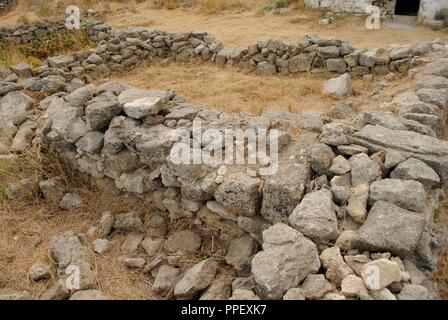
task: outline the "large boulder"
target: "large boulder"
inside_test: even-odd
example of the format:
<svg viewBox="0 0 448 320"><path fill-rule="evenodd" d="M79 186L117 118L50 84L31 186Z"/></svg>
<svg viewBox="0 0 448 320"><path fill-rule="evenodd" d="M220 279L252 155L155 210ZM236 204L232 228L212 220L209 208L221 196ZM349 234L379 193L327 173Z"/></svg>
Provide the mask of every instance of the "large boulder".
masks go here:
<svg viewBox="0 0 448 320"><path fill-rule="evenodd" d="M6 123L10 121L17 125L22 124L27 118L28 113L33 105L33 99L26 95L20 92L14 91L7 94L0 99L0 120L2 120Z"/></svg>
<svg viewBox="0 0 448 320"><path fill-rule="evenodd" d="M306 195L298 206L294 210L289 219L292 226L310 238L318 240L330 241L336 239L339 234L337 219L333 202L331 190L326 189L312 192Z"/></svg>
<svg viewBox="0 0 448 320"><path fill-rule="evenodd" d="M425 206L426 196L424 186L419 182L413 180L385 179L374 182L371 184L369 201L370 205L379 200L387 201L405 209L416 212L422 212Z"/></svg>
<svg viewBox="0 0 448 320"><path fill-rule="evenodd" d="M117 101L97 101L99 102L94 102L90 104L86 107L85 112L87 127L90 130L95 130L103 128L108 126L113 117L117 116L122 112L122 108Z"/></svg>
<svg viewBox="0 0 448 320"><path fill-rule="evenodd" d="M440 182L440 178L434 170L423 162L416 159L411 158L401 163L390 173L391 178L397 179L408 180L414 180L419 182L427 186L437 186Z"/></svg>
<svg viewBox="0 0 448 320"><path fill-rule="evenodd" d="M369 158L366 154L362 153L353 156L349 159L351 167L351 179L353 186L358 186L364 184L369 184L381 178L382 174L381 169L378 163Z"/></svg>
<svg viewBox="0 0 448 320"><path fill-rule="evenodd" d="M357 246L360 250L379 251L391 252L393 254L405 257L412 253L416 249L425 226L425 219L423 215L403 209L391 203L383 201L377 201L371 209L365 222L358 231L359 236Z"/></svg>
<svg viewBox="0 0 448 320"><path fill-rule="evenodd" d="M331 79L325 82L323 88L323 93L328 95L343 96L350 95L352 92L352 87L351 78L349 73L347 73L339 77Z"/></svg>
<svg viewBox="0 0 448 320"><path fill-rule="evenodd" d="M290 165L280 165L276 174L268 176L263 185L263 198L261 210L261 214L268 220L275 223L280 222L286 222L291 214L302 198L307 184L309 183L311 174L310 166L305 163Z"/></svg>
<svg viewBox="0 0 448 320"><path fill-rule="evenodd" d="M217 202L230 211L238 215L253 216L259 211L261 203L261 198L259 194L259 188L261 183L261 179L251 177L244 173L235 173L237 174L230 175L219 187L215 193L215 197Z"/></svg>
<svg viewBox="0 0 448 320"><path fill-rule="evenodd" d="M294 288L310 274L318 271L320 267L320 262L317 249L313 242L308 239L296 230L282 223L278 223L263 232L263 251L256 254L252 261L252 270L258 294L265 299L281 299L288 289Z"/></svg>

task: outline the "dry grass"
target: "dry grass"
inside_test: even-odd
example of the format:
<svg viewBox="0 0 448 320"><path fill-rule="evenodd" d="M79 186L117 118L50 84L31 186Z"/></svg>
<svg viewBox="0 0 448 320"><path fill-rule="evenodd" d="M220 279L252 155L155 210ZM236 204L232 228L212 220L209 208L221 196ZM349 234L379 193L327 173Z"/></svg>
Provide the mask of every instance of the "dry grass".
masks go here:
<svg viewBox="0 0 448 320"><path fill-rule="evenodd" d="M311 109L326 113L339 99L321 95L323 82L331 76L326 74L316 75L303 73L292 76L278 76L262 77L246 71L238 71L232 67L218 68L214 65L199 63L184 64L173 63L166 65L154 64L147 66L141 65L131 73L121 75L114 78L136 87L165 90L172 89L185 99L205 107L231 112L246 112L258 115L269 109L296 113L306 109ZM360 79L353 79L353 85L356 98L360 106L360 110L376 110L379 106L378 102L371 99L370 95L374 87L374 83L364 81ZM405 89L409 87L409 81L405 78L394 81L390 87L380 92L380 101L390 101L393 94L399 89Z"/></svg>
<svg viewBox="0 0 448 320"><path fill-rule="evenodd" d="M198 0L210 4L210 9L205 10L199 5L191 7L179 7L173 10L157 9L145 2L137 4L137 12L114 12L106 17L106 21L113 26L126 29L131 26L150 26L154 28L173 32L186 31L206 31L214 35L228 47L243 48L265 37L269 37L282 40L288 43L292 43L303 38L305 33L313 33L323 37L341 38L360 48L375 48L395 43L412 44L423 41L428 41L439 37L443 37L443 33L431 30L431 28L420 26L410 29L387 28L384 24L381 30L366 30L364 17L346 16L337 16L334 24L327 26L318 25L318 20L324 16L326 12L306 9L299 5L289 13L283 14L273 14L271 10L260 16L260 9L270 1L242 0L241 3L249 3L249 9L221 10L213 8L221 6L220 1L214 0ZM291 18L297 15L306 15L311 19L295 24L290 23ZM209 15L206 11L219 11L218 14ZM235 0L224 0L231 4L238 2ZM118 4L111 3L116 8ZM250 3L259 3L254 6Z"/></svg>
<svg viewBox="0 0 448 320"><path fill-rule="evenodd" d="M10 280L6 287L18 290L28 290L35 300L57 280L56 267L49 256L48 243L52 237L59 235L69 230L73 230L78 234L86 234L90 227L97 225L103 212L122 213L132 211L140 212L145 219L144 231L151 226L148 223L150 216L158 212L149 204L132 196L118 195L90 186L79 173L71 171L64 167L54 154L42 150L37 146L20 155L12 167L0 162L0 190L4 189L7 183L31 177L36 183L42 179L53 177L60 177L68 192L76 193L82 198L83 204L81 208L69 212L61 211L57 205L44 201L37 190L37 185L21 197L10 201L0 191L0 269L7 274ZM126 268L121 259L123 255L120 249L126 234L114 233L107 238L116 242L112 251L100 256L96 255L91 251L93 238L86 237L98 283L98 288L113 299L133 300L162 299L151 292L152 280L146 277L141 270L134 270ZM203 244L199 254L182 257L179 263L184 270L204 257L214 253L221 247L211 235L202 234ZM27 274L30 267L38 261L51 266L52 280L35 283L28 279ZM168 234L183 229L194 229L190 220L171 221L168 226ZM30 245L29 237L38 235L43 241L36 247Z"/></svg>
<svg viewBox="0 0 448 320"><path fill-rule="evenodd" d="M44 60L48 57L84 50L89 48L93 45L85 33L82 31L76 31L63 34L56 34L46 41L35 41L29 44L9 45L0 43L0 66L9 67L18 63L24 62L34 67L40 66Z"/></svg>
<svg viewBox="0 0 448 320"><path fill-rule="evenodd" d="M438 259L438 263L436 268L432 275L438 286L440 294L443 299L448 299L448 245L446 245L441 252ZM446 229L448 225L448 197L441 205L435 213L435 223L442 228ZM445 190L445 195L448 196L448 187Z"/></svg>

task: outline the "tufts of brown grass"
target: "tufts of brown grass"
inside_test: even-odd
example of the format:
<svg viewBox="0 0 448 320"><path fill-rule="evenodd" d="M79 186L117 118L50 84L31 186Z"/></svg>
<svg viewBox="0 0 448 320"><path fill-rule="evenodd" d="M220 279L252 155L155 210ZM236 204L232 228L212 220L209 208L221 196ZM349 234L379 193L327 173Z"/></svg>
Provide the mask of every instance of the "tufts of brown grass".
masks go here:
<svg viewBox="0 0 448 320"><path fill-rule="evenodd" d="M311 109L323 112L327 111L336 103L338 99L321 95L323 82L331 76L329 75L302 74L287 76L271 76L265 77L257 76L253 72L239 71L232 67L220 68L213 65L193 62L186 64L171 63L167 65L153 64L147 66L141 65L131 74L125 74L116 77L121 81L137 87L166 90L172 89L185 99L206 107L231 112L247 112L258 116L269 109L296 113L306 109ZM372 91L373 83L364 81L360 79L354 79L353 84L357 98L361 103L374 109L378 108L378 103L372 102L367 95ZM387 95L386 91L382 94Z"/></svg>
<svg viewBox="0 0 448 320"><path fill-rule="evenodd" d="M82 31L76 31L64 34L56 34L46 41L38 41L38 39L29 44L8 45L0 43L0 66L8 67L21 62L27 63L33 67L36 67L42 64L42 61L48 57L83 50L91 47L92 45L86 34Z"/></svg>
<svg viewBox="0 0 448 320"><path fill-rule="evenodd" d="M448 244L442 250L439 256L437 266L432 275L433 279L437 283L440 295L444 299L448 299ZM448 226L448 199L445 200L436 211L434 215L434 218L436 225L445 230ZM448 187L445 190L445 195L448 196Z"/></svg>
<svg viewBox="0 0 448 320"><path fill-rule="evenodd" d="M130 195L119 195L93 186L82 175L69 169L60 162L56 154L37 146L18 156L12 165L8 166L0 163L0 189L10 182L33 177L35 184L31 191L16 199L10 200L0 193L0 270L8 276L9 280L5 287L20 290L28 290L35 300L57 280L57 270L48 252L48 244L51 238L72 229L76 234L85 234L93 226L97 225L103 212L122 213L132 211L140 212L145 219L144 229L150 227L148 223L150 216L158 212L148 203ZM141 270L134 270L126 268L122 260L123 254L119 248L127 235L115 232L107 238L115 242L112 251L100 256L95 255L91 249L94 238L85 237L86 244L90 250L94 271L97 276L98 288L113 299L135 300L160 299L164 297L157 297L151 292L152 280L146 277ZM45 201L38 192L37 182L52 177L60 177L67 191L78 194L82 199L83 204L81 208L69 212L63 211L56 205ZM203 244L200 252L196 255L183 256L178 265L184 270L203 258L211 255L221 248L219 242L210 235L203 233ZM51 267L52 279L36 283L29 281L27 274L29 269L35 262L43 262ZM194 229L195 227L189 219L170 221L167 234L183 229ZM36 246L32 245L32 238L37 236L41 238L41 243Z"/></svg>

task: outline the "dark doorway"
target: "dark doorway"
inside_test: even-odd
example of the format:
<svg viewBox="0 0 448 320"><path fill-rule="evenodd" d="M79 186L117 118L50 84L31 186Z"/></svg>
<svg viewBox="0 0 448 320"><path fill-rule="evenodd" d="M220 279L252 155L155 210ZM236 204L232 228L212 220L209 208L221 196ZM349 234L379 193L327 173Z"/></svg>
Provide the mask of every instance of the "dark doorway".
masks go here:
<svg viewBox="0 0 448 320"><path fill-rule="evenodd" d="M396 15L400 15L417 16L418 14L420 4L420 0L397 0L396 4L395 13Z"/></svg>

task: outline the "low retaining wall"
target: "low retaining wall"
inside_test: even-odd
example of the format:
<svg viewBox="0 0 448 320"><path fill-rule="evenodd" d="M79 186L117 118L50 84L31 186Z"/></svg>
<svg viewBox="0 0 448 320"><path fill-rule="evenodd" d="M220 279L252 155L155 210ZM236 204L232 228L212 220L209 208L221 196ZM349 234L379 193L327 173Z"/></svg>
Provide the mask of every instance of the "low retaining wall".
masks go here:
<svg viewBox="0 0 448 320"><path fill-rule="evenodd" d="M368 51L358 50L345 41L338 39L321 39L312 35L306 35L303 40L292 44L286 44L279 40L265 39L244 49L224 48L223 44L206 32L171 33L158 30L148 30L141 28L132 28L126 31L114 29L107 25L99 22L91 22L84 25L83 29L91 40L98 43L97 47L89 51L76 53L71 56L56 57L48 60L46 65L68 74L74 74L78 77L88 77L89 81L106 77L112 72L126 71L144 62L175 60L181 62L196 60L214 63L218 66L231 65L241 69L253 70L260 75L287 74L299 75L304 72L318 73L327 72L340 74L348 72L354 76L361 76L369 74L378 74L383 75L393 72L404 73L409 67L418 63L419 58L432 50L431 43L408 46L393 46ZM61 23L54 25L39 25L3 34L3 42L24 43L39 39L38 33L42 38L63 32L65 26ZM47 76L47 72L40 74L44 67L37 70L39 75Z"/></svg>

